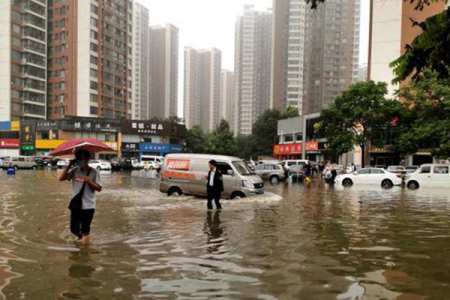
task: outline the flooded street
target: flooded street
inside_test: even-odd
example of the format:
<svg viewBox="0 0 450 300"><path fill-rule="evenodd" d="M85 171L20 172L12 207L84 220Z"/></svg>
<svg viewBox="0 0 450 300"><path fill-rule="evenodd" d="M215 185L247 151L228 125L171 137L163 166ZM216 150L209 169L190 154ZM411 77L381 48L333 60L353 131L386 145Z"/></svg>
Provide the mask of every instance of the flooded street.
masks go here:
<svg viewBox="0 0 450 300"><path fill-rule="evenodd" d="M426 190L409 191L397 187L387 191L374 187L331 188L315 181L309 188L297 183L266 184L267 193L261 196L232 201L223 201L224 212L206 212L206 200L193 197L169 198L159 192L157 180L128 173L101 174L105 189L99 195L92 230L92 246L86 247L76 244L68 229L69 213L67 207L71 197L71 184L57 182L57 171L19 171L15 177L7 177L4 171L0 175L0 299L264 299L394 299L405 300L428 299L446 299L450 293L450 233L449 229L450 191Z"/></svg>

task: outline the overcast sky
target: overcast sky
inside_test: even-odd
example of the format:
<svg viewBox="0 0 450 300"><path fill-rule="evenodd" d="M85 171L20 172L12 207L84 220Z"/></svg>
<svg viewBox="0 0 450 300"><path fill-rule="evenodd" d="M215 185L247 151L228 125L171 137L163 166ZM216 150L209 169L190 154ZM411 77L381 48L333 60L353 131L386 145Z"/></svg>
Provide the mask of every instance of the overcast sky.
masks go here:
<svg viewBox="0 0 450 300"><path fill-rule="evenodd" d="M196 48L208 48L215 47L222 51L222 68L234 70L234 49L235 23L236 17L243 14L243 8L245 4L253 4L257 10L265 10L272 7L272 0L136 0L148 8L150 12L150 25L163 25L167 23L171 23L179 28L180 47L179 86L179 115L182 115L183 88L184 72L183 68L184 58L184 47L189 46ZM361 26L360 65L367 64L368 51L369 5L370 0L361 0L362 4Z"/></svg>

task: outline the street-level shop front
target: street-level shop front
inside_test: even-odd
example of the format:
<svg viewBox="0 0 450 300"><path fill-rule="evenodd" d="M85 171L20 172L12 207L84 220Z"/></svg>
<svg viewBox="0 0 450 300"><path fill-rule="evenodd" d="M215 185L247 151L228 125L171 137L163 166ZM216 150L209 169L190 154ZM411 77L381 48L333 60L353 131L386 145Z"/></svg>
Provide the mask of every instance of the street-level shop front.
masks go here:
<svg viewBox="0 0 450 300"><path fill-rule="evenodd" d="M172 153L179 153L183 152L183 148L181 145L177 144L155 143L140 143L139 146L139 158L143 155L147 155L164 156L167 154Z"/></svg>

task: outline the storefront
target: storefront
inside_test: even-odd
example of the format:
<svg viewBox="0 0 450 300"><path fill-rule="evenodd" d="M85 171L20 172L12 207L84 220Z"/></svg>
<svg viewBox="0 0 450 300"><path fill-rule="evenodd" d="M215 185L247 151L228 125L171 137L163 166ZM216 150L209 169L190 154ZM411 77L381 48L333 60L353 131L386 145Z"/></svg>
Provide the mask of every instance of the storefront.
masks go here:
<svg viewBox="0 0 450 300"><path fill-rule="evenodd" d="M38 140L40 139L36 140L36 155L39 156L48 156L50 152L57 148L59 146L67 141L68 140L61 140L57 139L49 140Z"/></svg>
<svg viewBox="0 0 450 300"><path fill-rule="evenodd" d="M303 145L301 142L299 143L284 144L274 145L274 158L279 160L292 159L302 159ZM308 158L308 156L320 154L319 149L319 143L315 141L311 141L306 143L306 154Z"/></svg>
<svg viewBox="0 0 450 300"><path fill-rule="evenodd" d="M122 142L121 147L122 155L123 157L139 159L139 143Z"/></svg>
<svg viewBox="0 0 450 300"><path fill-rule="evenodd" d="M177 144L173 144L153 143L140 143L139 146L139 156L146 155L165 156L166 154L173 153L179 153L183 152L183 148L181 145Z"/></svg>
<svg viewBox="0 0 450 300"><path fill-rule="evenodd" d="M20 123L17 121L10 122L0 122L0 157L9 156L18 156L20 153L19 149L20 147Z"/></svg>
<svg viewBox="0 0 450 300"><path fill-rule="evenodd" d="M380 148L372 147L370 152L369 153L369 165L372 166L376 166L385 167L393 165L400 165L401 163L400 154L389 151L389 149L385 148Z"/></svg>

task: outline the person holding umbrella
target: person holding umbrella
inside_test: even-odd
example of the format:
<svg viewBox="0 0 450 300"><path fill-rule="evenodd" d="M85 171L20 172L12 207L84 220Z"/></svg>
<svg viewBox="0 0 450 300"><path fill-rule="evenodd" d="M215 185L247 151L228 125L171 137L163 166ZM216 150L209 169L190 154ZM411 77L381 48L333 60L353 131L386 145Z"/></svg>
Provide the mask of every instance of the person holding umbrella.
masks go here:
<svg viewBox="0 0 450 300"><path fill-rule="evenodd" d="M90 153L85 150L77 150L75 153L75 160L72 160L59 177L59 181L72 181L73 198L69 207L71 211L70 228L71 232L80 239L82 239L83 244L90 244L90 229L95 211L96 203L96 192L102 192L102 186L99 172L88 165L90 158ZM75 200L77 196L81 198L81 207L76 207Z"/></svg>
<svg viewBox="0 0 450 300"><path fill-rule="evenodd" d="M102 192L102 185L99 172L88 165L90 158L90 152L109 151L114 151L110 147L95 139L73 139L61 145L49 154L52 156L57 156L75 154L75 160L72 160L59 177L59 181L72 181L73 197L68 208L71 210L70 231L81 240L83 244L90 244L90 227L94 216L96 204L96 192Z"/></svg>

